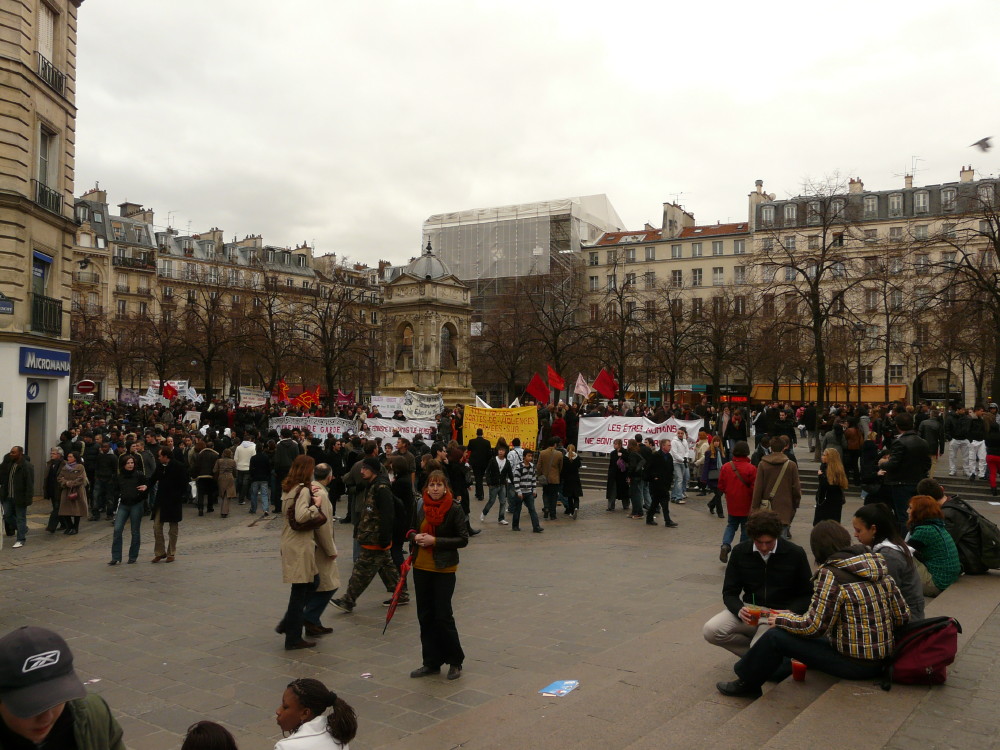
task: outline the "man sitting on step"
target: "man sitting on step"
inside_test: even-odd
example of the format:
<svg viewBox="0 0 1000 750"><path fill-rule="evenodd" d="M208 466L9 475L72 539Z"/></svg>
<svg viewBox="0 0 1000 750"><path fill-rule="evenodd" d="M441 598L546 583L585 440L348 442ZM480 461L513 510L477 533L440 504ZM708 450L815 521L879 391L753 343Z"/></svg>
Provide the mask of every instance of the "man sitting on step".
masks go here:
<svg viewBox="0 0 1000 750"><path fill-rule="evenodd" d="M782 526L780 517L774 511L760 510L750 515L747 521L747 532L750 539L735 546L730 553L723 586L723 599L726 608L703 625L703 637L711 644L720 646L741 657L748 651L760 627L747 605L802 614L806 612L812 593L811 571L805 551L801 547L786 539L779 539ZM766 613L761 620L762 625L766 619Z"/></svg>

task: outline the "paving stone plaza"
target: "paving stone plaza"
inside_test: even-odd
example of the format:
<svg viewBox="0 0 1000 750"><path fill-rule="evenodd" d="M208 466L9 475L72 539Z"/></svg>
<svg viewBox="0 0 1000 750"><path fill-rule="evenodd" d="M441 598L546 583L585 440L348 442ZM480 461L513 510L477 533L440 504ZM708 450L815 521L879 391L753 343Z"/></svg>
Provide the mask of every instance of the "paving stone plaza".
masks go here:
<svg viewBox="0 0 1000 750"><path fill-rule="evenodd" d="M818 675L803 685L781 684L795 713L765 715L765 707L718 695L714 682L731 678L732 657L701 640L701 624L721 609L722 566L716 556L724 522L708 515L701 501L674 509L679 528L652 527L605 511L602 494L588 489L579 518L546 522L544 534L515 533L491 520L462 553L454 608L467 658L462 679L450 683L442 677L409 679L409 671L421 663L415 606L401 607L383 636L385 594L377 578L350 615L329 607L323 623L335 629L311 650L286 652L273 628L283 612L289 589L282 583L278 551L281 519L251 523L242 507L225 520L185 510L176 563L152 565L152 524L145 520L140 563L109 568L110 524L84 521L78 537L51 536L42 529L47 503L33 505L27 546L0 552L1 631L30 623L55 629L67 638L88 688L103 695L122 725L128 747L140 750L178 748L188 725L209 718L230 727L243 750L270 747L281 737L273 716L285 685L295 677L318 677L359 713L359 733L351 748L530 748L564 744L575 747L743 747L748 730L774 748L826 683ZM945 689L897 688L887 694L862 683L847 684L868 703L909 698L912 717L888 736L852 743L852 747L994 747L1000 617L992 613L1000 594L1000 581L979 581L989 592L989 613L975 638L962 654ZM545 698L537 692L556 679L579 679L581 687L564 698ZM336 526L343 582L350 574L350 526ZM797 543L805 543L813 502L806 497L795 527ZM812 747L840 747L830 736ZM858 500L853 497L844 510L848 520Z"/></svg>

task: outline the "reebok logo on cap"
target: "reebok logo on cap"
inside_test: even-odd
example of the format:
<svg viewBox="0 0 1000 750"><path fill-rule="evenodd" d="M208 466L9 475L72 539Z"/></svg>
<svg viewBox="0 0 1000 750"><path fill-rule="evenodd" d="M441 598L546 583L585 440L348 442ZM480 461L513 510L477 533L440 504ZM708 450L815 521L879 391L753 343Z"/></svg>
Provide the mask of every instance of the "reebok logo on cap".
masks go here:
<svg viewBox="0 0 1000 750"><path fill-rule="evenodd" d="M27 658L22 669L22 673L26 673L57 664L61 654L59 650L52 650L31 656Z"/></svg>

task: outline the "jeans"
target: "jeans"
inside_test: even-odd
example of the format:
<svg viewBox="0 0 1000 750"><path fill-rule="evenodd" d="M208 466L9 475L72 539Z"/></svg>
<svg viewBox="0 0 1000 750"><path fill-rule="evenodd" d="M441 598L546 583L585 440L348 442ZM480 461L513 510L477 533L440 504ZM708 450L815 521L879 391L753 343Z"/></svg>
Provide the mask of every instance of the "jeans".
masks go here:
<svg viewBox="0 0 1000 750"><path fill-rule="evenodd" d="M510 485L499 485L495 486L489 486L489 499L481 514L486 517L495 503L499 498L499 508L498 521L503 520L505 511L509 503Z"/></svg>
<svg viewBox="0 0 1000 750"><path fill-rule="evenodd" d="M123 533L126 519L130 520L131 539L128 558L131 561L137 559L139 553L141 536L140 531L141 522L144 515L144 506L141 501L130 505L121 502L118 507L114 523L114 533L112 545L112 560L122 561Z"/></svg>
<svg viewBox="0 0 1000 750"><path fill-rule="evenodd" d="M629 486L629 499L631 508L630 513L634 516L642 515L643 509L643 492L642 487L643 481L636 477L632 477Z"/></svg>
<svg viewBox="0 0 1000 750"><path fill-rule="evenodd" d="M16 540L22 543L26 541L27 527L26 519L27 515L27 506L16 505L13 499L5 499L3 502L4 520L5 530L8 536L16 532Z"/></svg>
<svg viewBox="0 0 1000 750"><path fill-rule="evenodd" d="M727 525L723 533L722 545L731 546L738 528L741 533L740 542L746 541L748 537L746 530L747 516L734 516L730 514L727 520Z"/></svg>
<svg viewBox="0 0 1000 750"><path fill-rule="evenodd" d="M91 495L91 516L96 517L103 511L108 518L115 514L115 499L113 495L113 480L105 480L97 479L94 483Z"/></svg>
<svg viewBox="0 0 1000 750"><path fill-rule="evenodd" d="M686 492L690 476L690 469L688 465L677 464L674 467L672 496L671 499L675 502L683 498Z"/></svg>
<svg viewBox="0 0 1000 750"><path fill-rule="evenodd" d="M526 505L532 525L532 529L536 529L540 528L538 517L534 507L535 493L528 493L523 496L514 493L511 503L511 511L513 515L511 528L515 530L519 529L519 523L522 504Z"/></svg>
<svg viewBox="0 0 1000 750"><path fill-rule="evenodd" d="M641 482L641 487L643 502L643 508L648 510L652 503L652 498L649 486L649 482L644 479Z"/></svg>
<svg viewBox="0 0 1000 750"><path fill-rule="evenodd" d="M338 589L334 589L326 591L318 591L319 580L319 576L316 575L313 582L313 589L310 593L304 606L303 611L304 622L311 625L322 626L321 619L327 605Z"/></svg>
<svg viewBox="0 0 1000 750"><path fill-rule="evenodd" d="M548 484L543 487L543 508L544 514L554 519L556 514L557 502L559 494L559 484Z"/></svg>
<svg viewBox="0 0 1000 750"><path fill-rule="evenodd" d="M882 674L881 662L874 661L867 663L846 657L837 652L826 637L810 638L795 635L778 627L772 627L758 639L750 649L733 667L737 675L746 683L753 686L759 686L773 676L787 676L787 668L782 669L786 659L796 659L805 663L808 667L842 679L855 680L874 679Z"/></svg>
<svg viewBox="0 0 1000 750"><path fill-rule="evenodd" d="M464 656L452 610L452 599L456 585L456 574L414 569L413 571L417 610L422 650L422 664L431 669L439 669L445 663L454 666L463 666Z"/></svg>
<svg viewBox="0 0 1000 750"><path fill-rule="evenodd" d="M270 485L270 481L254 481L250 487L250 512L255 514L257 511L258 498L260 498L261 506L264 513L269 513L270 503L269 505Z"/></svg>

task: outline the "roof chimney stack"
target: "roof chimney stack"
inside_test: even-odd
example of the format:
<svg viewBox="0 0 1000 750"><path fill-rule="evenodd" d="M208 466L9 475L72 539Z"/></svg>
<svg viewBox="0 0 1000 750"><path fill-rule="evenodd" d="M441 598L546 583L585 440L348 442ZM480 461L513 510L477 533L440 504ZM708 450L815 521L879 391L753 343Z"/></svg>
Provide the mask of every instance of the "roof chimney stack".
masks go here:
<svg viewBox="0 0 1000 750"><path fill-rule="evenodd" d="M913 176L910 174L906 174L904 177L904 188L913 188Z"/></svg>
<svg viewBox="0 0 1000 750"><path fill-rule="evenodd" d="M970 164L968 167L963 166L960 172L960 182L965 183L972 182L974 179L974 171Z"/></svg>
<svg viewBox="0 0 1000 750"><path fill-rule="evenodd" d="M849 193L854 194L861 194L864 190L864 186L862 181L860 177L856 178L858 179L851 178L849 182Z"/></svg>
<svg viewBox="0 0 1000 750"><path fill-rule="evenodd" d="M756 192L759 195L763 193L763 180L759 179L755 181Z"/></svg>

